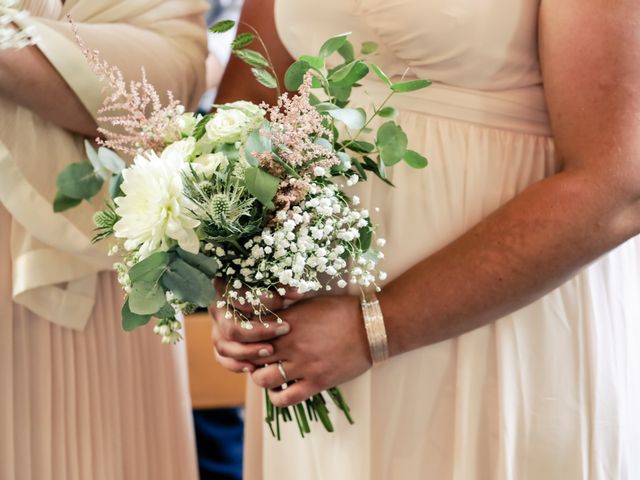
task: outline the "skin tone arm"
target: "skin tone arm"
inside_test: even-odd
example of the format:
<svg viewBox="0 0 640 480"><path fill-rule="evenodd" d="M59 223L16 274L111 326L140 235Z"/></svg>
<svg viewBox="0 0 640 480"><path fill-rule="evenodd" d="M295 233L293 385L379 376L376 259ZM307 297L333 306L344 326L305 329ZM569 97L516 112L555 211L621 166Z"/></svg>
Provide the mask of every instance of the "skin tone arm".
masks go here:
<svg viewBox="0 0 640 480"><path fill-rule="evenodd" d="M636 87L640 78L640 33L635 26L640 22L640 13L631 0L621 1L614 6L603 0L568 0L559 4L543 0L540 11L540 50L548 109L562 171L529 187L457 240L419 263L384 288L380 296L392 356L463 334L524 306L553 289L594 259L640 232L640 95ZM280 313L292 331L270 342L276 353L263 359L244 353L233 360L254 371L253 378L258 385L274 389L283 382L275 365L255 370L251 366L282 361L290 379L302 379L284 391L271 390L270 395L274 403L281 406L296 403L323 389L346 381L366 371L370 362L357 298L345 296L305 300ZM224 327L225 340L243 342L243 332L232 325Z"/></svg>
<svg viewBox="0 0 640 480"><path fill-rule="evenodd" d="M29 47L19 50L0 50L0 97L8 99L32 111L63 128L79 134L91 137L97 136L97 124L75 94L37 47Z"/></svg>

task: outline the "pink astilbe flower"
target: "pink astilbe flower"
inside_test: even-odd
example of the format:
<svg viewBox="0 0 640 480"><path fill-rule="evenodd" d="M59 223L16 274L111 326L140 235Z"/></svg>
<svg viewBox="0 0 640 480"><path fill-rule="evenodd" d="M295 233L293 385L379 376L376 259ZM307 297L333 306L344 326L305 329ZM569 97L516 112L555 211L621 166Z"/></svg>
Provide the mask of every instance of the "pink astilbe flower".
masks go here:
<svg viewBox="0 0 640 480"><path fill-rule="evenodd" d="M333 139L332 133L323 123L323 117L309 102L313 74L308 71L297 94L291 98L285 93L279 97L276 105L271 107L265 104L260 105L267 110L271 124L271 129L262 133L265 137L270 138L273 144L277 148L279 156L303 177L312 175L314 168L319 167L327 170L332 166L338 164L339 160L333 150L313 141L319 138L324 138L332 143ZM273 159L270 152L255 153L262 167L279 176L282 172L281 167Z"/></svg>
<svg viewBox="0 0 640 480"><path fill-rule="evenodd" d="M70 19L78 44L92 69L99 79L107 84L112 92L103 100L103 105L99 111L98 121L112 125L114 130L102 127L97 128L103 138L98 138L98 143L107 147L124 153L133 154L148 149L155 149L164 145L165 133L173 120L184 112L184 108L173 96L172 92L167 92L168 104L163 106L159 95L153 85L148 82L144 68L141 69L142 80L126 82L122 73L116 66L112 66L100 57L99 51L89 49L78 33L77 27Z"/></svg>

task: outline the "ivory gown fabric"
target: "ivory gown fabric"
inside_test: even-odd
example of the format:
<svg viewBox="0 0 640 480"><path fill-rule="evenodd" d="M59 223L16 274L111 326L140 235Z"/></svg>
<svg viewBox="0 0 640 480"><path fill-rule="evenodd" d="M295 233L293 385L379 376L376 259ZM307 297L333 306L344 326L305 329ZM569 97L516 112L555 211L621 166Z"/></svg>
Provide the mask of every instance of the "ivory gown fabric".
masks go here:
<svg viewBox="0 0 640 480"><path fill-rule="evenodd" d="M596 261L559 288L525 308L463 336L396 357L343 386L357 424L349 426L338 416L336 432L328 435L316 424L312 435L301 441L295 423L286 424L283 441L277 443L263 426L261 392L251 385L248 400L246 440L246 479L365 480L504 480L640 479L640 302L639 241L633 239ZM435 85L423 91L393 98L413 148L429 156L430 166L420 173L400 165L392 170L393 190L374 180L360 187L364 203L382 208L376 220L386 241L384 267L393 279L415 263L450 242L529 185L555 172L554 151L545 109L536 41L538 0L495 0L487 3L468 0L277 0L276 15L280 35L293 55L316 52L324 39L332 35L352 30L354 43L372 39L382 46L376 61L388 74L401 75L408 66L412 75L437 81ZM372 100L381 101L384 91L373 81L365 86Z"/></svg>
<svg viewBox="0 0 640 480"><path fill-rule="evenodd" d="M0 100L0 346L0 478L22 480L62 480L197 479L197 472L184 347L166 348L149 329L128 334L120 329L121 290L110 270L114 259L106 257L103 246L91 247L92 214L102 203L101 198L64 214L52 213L56 174L68 163L85 159L82 140L8 100ZM192 20L207 7L197 0L66 0L65 5L53 0L28 0L18 7L29 9L42 41L37 45L93 115L102 103L101 87L76 45L65 15L73 17L85 42L122 70L126 78L137 80L144 65L150 80L162 92L170 89L185 103L193 107L203 89L206 40L203 26Z"/></svg>

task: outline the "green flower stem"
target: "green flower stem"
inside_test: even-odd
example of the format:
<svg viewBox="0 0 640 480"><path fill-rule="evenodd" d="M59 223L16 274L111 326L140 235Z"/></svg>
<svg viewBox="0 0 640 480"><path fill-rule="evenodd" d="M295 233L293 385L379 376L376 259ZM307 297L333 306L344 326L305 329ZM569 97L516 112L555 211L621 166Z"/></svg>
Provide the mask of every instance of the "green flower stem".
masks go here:
<svg viewBox="0 0 640 480"><path fill-rule="evenodd" d="M351 141L357 141L359 137L372 121L384 107L396 92L391 91L387 96L380 105L376 108L374 112L364 125L356 134L354 137L350 138ZM337 152L343 151L346 148L343 144Z"/></svg>
<svg viewBox="0 0 640 480"><path fill-rule="evenodd" d="M263 48L271 71L276 81L276 87L277 97L279 98L282 93L279 79L272 60L268 49L261 36L257 30L251 25L241 21L239 23L250 29L256 36L257 39Z"/></svg>

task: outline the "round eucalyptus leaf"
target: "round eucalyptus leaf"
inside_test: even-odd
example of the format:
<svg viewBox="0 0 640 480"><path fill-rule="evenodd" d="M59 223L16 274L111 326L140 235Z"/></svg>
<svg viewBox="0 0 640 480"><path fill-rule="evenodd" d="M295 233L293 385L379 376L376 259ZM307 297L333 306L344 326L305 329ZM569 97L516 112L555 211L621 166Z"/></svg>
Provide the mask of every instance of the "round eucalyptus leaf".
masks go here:
<svg viewBox="0 0 640 480"><path fill-rule="evenodd" d="M407 150L404 156L404 161L410 166L414 168L419 169L425 168L428 164L428 160L423 156L417 152L411 150Z"/></svg>
<svg viewBox="0 0 640 480"><path fill-rule="evenodd" d="M125 331L131 331L140 326L146 325L151 319L151 315L141 315L133 313L130 309L129 305L129 301L128 297L123 306L121 311L122 319L122 326Z"/></svg>
<svg viewBox="0 0 640 480"><path fill-rule="evenodd" d="M344 108L342 109L332 110L328 111L328 114L337 120L345 124L349 129L356 130L363 128L366 122L366 116L362 110L350 108Z"/></svg>
<svg viewBox="0 0 640 480"><path fill-rule="evenodd" d="M196 268L190 265L181 258L177 257L169 264L169 267L161 278L161 282L166 289L172 291L178 299L195 304L201 307L206 307L212 302L215 297L216 292L212 282L206 275Z"/></svg>
<svg viewBox="0 0 640 480"><path fill-rule="evenodd" d="M257 167L251 167L245 170L245 185L250 194L257 198L261 203L269 208L273 208L273 199L280 183L280 179Z"/></svg>
<svg viewBox="0 0 640 480"><path fill-rule="evenodd" d="M82 202L82 199L76 199L68 197L64 195L59 191L57 191L53 203L53 208L54 212L58 213L74 207L78 205Z"/></svg>
<svg viewBox="0 0 640 480"><path fill-rule="evenodd" d="M327 40L321 47L319 52L319 56L325 58L329 56L333 53L337 51L344 45L347 40L348 35L352 32L347 32L335 36Z"/></svg>
<svg viewBox="0 0 640 480"><path fill-rule="evenodd" d="M171 258L167 252L157 252L132 266L129 272L129 278L132 283L142 282L144 281L152 283L156 283L166 269Z"/></svg>
<svg viewBox="0 0 640 480"><path fill-rule="evenodd" d="M385 165L390 166L395 164L402 160L406 152L408 141L407 136L399 126L394 121L390 121L383 124L378 130L376 138L376 143L380 151L380 156Z"/></svg>
<svg viewBox="0 0 640 480"><path fill-rule="evenodd" d="M303 82L304 76L309 69L312 68L310 64L304 61L298 60L291 65L287 70L284 76L285 88L290 91L297 91Z"/></svg>
<svg viewBox="0 0 640 480"><path fill-rule="evenodd" d="M186 251L178 247L176 251L179 257L192 266L196 268L211 278L216 274L218 267L217 260L213 257L208 256L202 253L194 254Z"/></svg>
<svg viewBox="0 0 640 480"><path fill-rule="evenodd" d="M60 192L67 197L74 199L89 199L98 193L103 184L102 178L97 175L91 163L86 162L74 163L69 165L62 170L58 176L56 184Z"/></svg>
<svg viewBox="0 0 640 480"><path fill-rule="evenodd" d="M166 297L165 292L161 286L156 282L141 281L133 283L128 299L129 301L129 307L132 312L141 315L154 315L166 302Z"/></svg>
<svg viewBox="0 0 640 480"><path fill-rule="evenodd" d="M379 66L373 63L370 63L371 67L379 78L388 86L390 87L392 86L392 82L391 81L388 77L382 70Z"/></svg>

